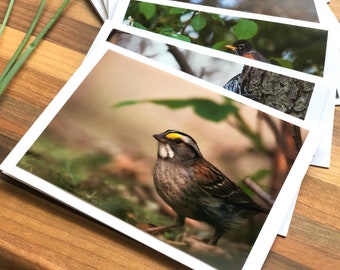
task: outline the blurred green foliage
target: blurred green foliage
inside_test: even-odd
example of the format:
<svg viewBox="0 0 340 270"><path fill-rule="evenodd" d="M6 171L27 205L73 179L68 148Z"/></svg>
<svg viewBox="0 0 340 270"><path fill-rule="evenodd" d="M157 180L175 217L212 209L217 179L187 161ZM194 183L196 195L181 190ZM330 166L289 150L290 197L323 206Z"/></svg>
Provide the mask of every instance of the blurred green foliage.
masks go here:
<svg viewBox="0 0 340 270"><path fill-rule="evenodd" d="M259 132L253 130L244 118L240 113L238 108L231 99L224 97L221 103L216 102L210 99L200 98L176 99L161 99L139 100L127 100L114 104L113 108L117 108L145 103L152 103L158 105L164 106L170 109L174 110L186 108L191 108L197 116L209 121L214 122L228 121L229 119L233 118L234 122L232 125L243 135L251 141L254 150L267 155L269 151L265 145Z"/></svg>
<svg viewBox="0 0 340 270"><path fill-rule="evenodd" d="M114 174L105 169L105 165L111 163L112 157L102 152L92 150L90 151L68 146L54 141L48 136L42 135L20 161L18 166L87 202L138 228L144 228L144 226L160 226L173 224L173 220L170 216L145 202L145 198L141 199L138 195L141 189L143 189L143 185L131 176L126 176ZM248 254L244 247L252 248L251 247L261 227L261 223L252 224L251 229L247 226L239 228L226 233L231 240L237 244L233 244L233 258L225 257L219 253L217 254L196 254L195 249L191 250L189 245L174 245L178 248L214 265L219 268L231 264L238 264L242 265ZM173 229L165 232L158 237L163 240L173 243L180 242L184 229L188 235L193 235L200 234L196 227L188 226ZM221 241L220 247L228 253L230 249L230 241ZM207 235L205 231L201 236ZM139 192L135 192L137 187Z"/></svg>
<svg viewBox="0 0 340 270"><path fill-rule="evenodd" d="M240 18L172 7L136 1L131 1L129 7L125 16L125 20L133 26L146 30L210 48L226 51L225 45L230 44L239 39L247 39L251 41L255 48L265 56L273 64L319 76L323 74L328 32L327 31L286 24Z"/></svg>
<svg viewBox="0 0 340 270"><path fill-rule="evenodd" d="M18 165L22 168L39 177L86 201L111 214L133 225L137 222L142 222L146 224L168 225L173 223L172 218L159 212L148 209L142 201L136 196L135 187L142 184L136 182L134 178L128 179L121 176L112 174L103 168L111 162L112 157L105 153L98 151L85 151L55 143L47 136L41 136L20 161Z"/></svg>
<svg viewBox="0 0 340 270"><path fill-rule="evenodd" d="M209 99L199 98L191 98L187 99L166 99L144 100L133 100L125 101L115 104L116 109L117 108L125 106L138 104L147 102L167 107L170 109L180 109L188 107L192 108L195 114L207 120L214 122L219 122L226 119L230 115L237 113L238 109L233 103L231 99L225 98L223 103L218 103L214 101Z"/></svg>

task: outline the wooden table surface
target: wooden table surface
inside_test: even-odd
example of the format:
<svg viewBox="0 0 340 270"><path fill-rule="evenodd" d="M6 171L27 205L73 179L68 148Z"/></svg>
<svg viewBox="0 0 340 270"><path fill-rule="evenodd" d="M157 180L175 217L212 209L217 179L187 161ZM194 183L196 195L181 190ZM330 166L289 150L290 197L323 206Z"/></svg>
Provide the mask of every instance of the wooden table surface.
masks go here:
<svg viewBox="0 0 340 270"><path fill-rule="evenodd" d="M0 174L0 269L187 269L183 266L125 236L75 212ZM82 62L102 23L87 0L77 0L70 3L66 11L0 98L0 163L3 160ZM314 167L310 168L303 182L289 233L287 238L277 237L265 263L264 269L340 269L340 130L340 106L335 111L335 121L330 170ZM0 70L2 70L22 38L40 2L36 0L17 0L11 17L3 37L0 40ZM61 0L49 0L37 29L40 30L60 4ZM340 18L340 0L332 0L330 5L335 14ZM3 18L8 1L0 1L0 18Z"/></svg>

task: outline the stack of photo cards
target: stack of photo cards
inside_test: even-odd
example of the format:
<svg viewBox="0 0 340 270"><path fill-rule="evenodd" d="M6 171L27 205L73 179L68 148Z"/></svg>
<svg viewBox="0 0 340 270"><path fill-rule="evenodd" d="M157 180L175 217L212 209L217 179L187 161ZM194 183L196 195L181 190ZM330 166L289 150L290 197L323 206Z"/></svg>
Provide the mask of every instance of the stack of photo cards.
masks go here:
<svg viewBox="0 0 340 270"><path fill-rule="evenodd" d="M97 12L97 13L103 21L113 18L116 5L118 1L119 0L90 0L91 3L94 7Z"/></svg>
<svg viewBox="0 0 340 270"><path fill-rule="evenodd" d="M310 165L329 167L336 87L338 82L331 81L338 69L339 46L336 39L339 30L325 1L164 1L106 1L91 1L105 22L82 64L1 165L1 170L6 174L156 250L194 269L260 269L264 262L277 235L286 236L302 180ZM206 179L203 173L197 179L192 172L207 170L196 167L202 157L197 154L198 148L203 157L215 166L263 209L268 209L268 214L247 215L240 221L232 219L239 214L223 214L234 193L215 182L219 179ZM164 171L163 178L171 184L162 188L154 186L153 171L157 158L165 157L173 169ZM209 244L217 219L216 215L223 216L225 232L216 245ZM174 224L176 212L187 208L191 201L193 207L177 214L186 218L184 225L165 230L160 229ZM178 161L177 156L184 154L171 144L170 140L191 150L196 155L186 155L185 161ZM166 202L158 195L164 191L174 194ZM161 142L159 153L157 139L165 130L170 130ZM204 182L210 180L212 189Z"/></svg>

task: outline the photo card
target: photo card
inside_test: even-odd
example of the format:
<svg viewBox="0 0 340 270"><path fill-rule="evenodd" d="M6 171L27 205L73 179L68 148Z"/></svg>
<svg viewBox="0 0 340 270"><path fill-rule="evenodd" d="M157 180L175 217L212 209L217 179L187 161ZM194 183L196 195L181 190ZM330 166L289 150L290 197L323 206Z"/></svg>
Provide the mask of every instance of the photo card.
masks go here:
<svg viewBox="0 0 340 270"><path fill-rule="evenodd" d="M227 54L233 54L293 70L322 77L325 63L328 33L327 29L318 23L311 23L303 21L293 21L244 12L240 13L224 9L217 9L207 10L207 6L189 5L176 1L144 1L132 0L119 2L114 20L138 28L184 41Z"/></svg>
<svg viewBox="0 0 340 270"><path fill-rule="evenodd" d="M304 9L310 9L313 5L319 19L317 23L308 20L294 19L288 18L291 16L269 16L256 13L252 14L243 10L239 11L214 7L216 2L210 3L207 1L195 1L195 4L182 3L187 1L171 1L161 0L157 1L123 1L119 3L114 19L119 24L123 23L132 24L145 30L147 29L132 17L123 15L135 7L134 12L143 17L145 12L152 10L148 16L157 18L157 7L167 7L170 14L169 20L177 14L182 20L183 25L189 24L190 27L186 26L189 30L186 35L178 35L181 31L175 31L175 27L165 27L166 31L162 32L159 26L155 32L159 32L159 36L167 35L175 39L190 41L201 32L210 33L204 28L211 25L205 17L202 13L211 15L212 17L219 18L223 15L227 18L239 18L242 25L245 20L255 22L255 28L248 25L244 28L240 27L239 29L256 29L253 33L257 33L251 40L251 44L257 46L257 39L263 45L267 42L262 42L269 33L267 46L271 42L271 49L276 48L280 42L276 42L272 43L271 36L276 36L277 40L285 40L287 43L287 47L280 56L276 58L278 66L274 66L275 62L274 58L269 58L271 64L267 65L261 61L259 66L253 65L260 68L277 73L295 77L308 81L309 79L289 72L294 71L294 65L288 62L301 61L294 57L287 61L286 53L290 51L289 47L301 41L303 44L304 29L316 33L322 33L323 37L318 36L316 39L309 39L306 46L301 46L301 51L307 52L307 46L312 46L314 51L313 55L323 62L320 75L325 79L329 85L333 84L333 79L336 75L336 70L334 66L339 67L337 59L339 49L336 40L338 34L330 17L335 17L330 12L329 8L324 2L318 1L310 1L311 6L305 6ZM328 168L330 165L331 144L332 138L333 117L325 117L323 121L327 122L325 130L325 135L312 162L312 165ZM226 39L219 42L215 42L211 47L212 54L228 60L231 59L219 53L222 46L226 44ZM188 23L188 19L180 13L188 10L192 10L198 18L193 23ZM274 25L279 27L270 31L265 26L262 32L256 24L257 21L261 21L265 25ZM309 75L317 73L314 64L310 68L306 68L301 72ZM329 108L324 112L328 115L334 114L334 108ZM286 27L293 29L293 31L277 31ZM325 45L321 51L318 44L321 41ZM207 50L199 49L200 53L208 55ZM230 34L235 36L234 28L231 28ZM266 55L268 61L268 56L263 52L267 49L262 50L258 49L261 53ZM231 86L234 86L236 80L231 80ZM214 33L214 37L220 38L222 36ZM144 31L147 32L142 36L148 36L149 31ZM229 50L223 47L224 53ZM286 72L281 70L283 69L290 69ZM201 30L195 31L201 27L204 27ZM210 43L213 38L208 38ZM256 5L257 1L251 1ZM237 62L234 58L230 60ZM338 97L335 104L338 104ZM294 33L298 35L293 37Z"/></svg>
<svg viewBox="0 0 340 270"><path fill-rule="evenodd" d="M177 0L177 2L181 2L224 9L228 9L251 13L267 15L305 21L316 22L320 22L315 1L307 0L296 1L292 0L284 1L276 0L264 1L244 0L222 1L196 0ZM302 9L305 12L301 12Z"/></svg>
<svg viewBox="0 0 340 270"><path fill-rule="evenodd" d="M110 32L107 41L148 57L194 76L220 86L229 91L235 92L247 98L301 119L305 119L308 110L313 111L314 106L320 106L317 96L327 95L327 89L318 88L321 93L313 95L316 100L311 102L311 106L309 106L315 85L314 80L306 81L285 75L283 75L257 68L252 81L256 83L252 85L247 81L237 85L241 87L236 91L227 87L229 83L235 81L235 76L239 81L241 74L248 74L247 70L248 66L240 64L179 47L181 44L170 39L164 38L161 42L158 36L146 34L139 30L122 27L118 26ZM325 132L325 138L320 142L320 146L313 159L312 165L323 167L329 167L332 136L332 127L334 112L332 102L329 102L324 111L323 124ZM258 83L266 79L268 87L268 92ZM274 78L270 84L267 76L261 76L265 73ZM307 115L307 119L320 116L312 114ZM247 89L246 93L241 89ZM284 82L280 83L278 78ZM294 90L296 98L298 99L294 99Z"/></svg>
<svg viewBox="0 0 340 270"><path fill-rule="evenodd" d="M311 165L319 166L327 168L330 164L330 157L331 149L333 120L334 114L334 110L332 106L330 106L324 109L323 125L324 135L315 153L311 162ZM288 20L284 20L270 17L248 16L250 14L242 13L242 15L236 14L242 17L248 18L263 19L269 21L270 23L275 22L278 24L287 24L294 28L297 26L310 27L313 29L314 27L319 28L321 24L323 29L328 29L328 22L329 14L325 11L323 5L321 8L319 3L317 3L318 7L318 16L320 19L320 24L305 24L304 22ZM334 66L333 56L334 47L332 42L327 42L327 61L328 67ZM286 236L288 231L288 226L286 227L283 226L278 233L283 236ZM121 8L118 8L119 12L115 18L116 21L121 22L121 20L117 18L124 13ZM329 68L324 77L327 78L334 77L330 72ZM141 33L140 35L145 37L149 37L148 34L150 33ZM287 221L285 224L289 224L288 220L290 220L292 216L287 216ZM322 89L323 95L326 95L327 89ZM320 106L317 98L315 98L316 102L315 106ZM165 1L151 1L157 4ZM209 11L212 13L221 13L223 12L217 11ZM288 74L284 72L282 73L291 76L297 76L295 75L291 75L288 71ZM273 67L270 67L266 70L273 71ZM156 41L159 41L161 38L154 37ZM283 70L274 71L281 74ZM332 104L332 102L328 100L327 104ZM185 7L189 9L196 9L191 7ZM200 53L207 55L206 51ZM176 46L178 47L183 46L178 44ZM206 11L206 8L200 10ZM254 97L254 96L248 95L248 97ZM282 102L277 105L281 106ZM102 35L102 39L106 38ZM162 59L166 61L165 62L170 60ZM284 37L285 33L281 36ZM204 64L204 61L200 62ZM301 79L305 81L305 78ZM232 82L236 80L231 80ZM232 86L236 84L233 83ZM273 103L269 104L272 105Z"/></svg>
<svg viewBox="0 0 340 270"><path fill-rule="evenodd" d="M118 0L107 0L108 4L108 9L109 19L112 19L114 15L115 9L118 2Z"/></svg>
<svg viewBox="0 0 340 270"><path fill-rule="evenodd" d="M96 47L0 166L3 172L77 210L194 269L211 269L229 266L235 269L260 269L295 197L321 137L322 133L314 123L281 113L275 110L269 115L267 106L260 104L256 107L250 102L236 100L239 95L233 93L229 95L220 87L113 44L107 42Z"/></svg>
<svg viewBox="0 0 340 270"><path fill-rule="evenodd" d="M247 100L265 105L271 108L302 120L313 121L314 116L318 120L320 116L313 113L313 106L319 107L322 102L325 102L325 96L319 100L318 96L323 96L326 90L315 86L321 79L304 76L298 78L285 75L229 60L226 60L217 56L199 52L197 48L184 45L188 45L166 37L159 38L156 34L146 33L142 30L122 26L114 27L108 36L107 41L169 66L169 68L173 68L223 88L227 95L231 93L238 94L240 99ZM314 101L310 101L313 95Z"/></svg>
<svg viewBox="0 0 340 270"><path fill-rule="evenodd" d="M124 27L127 25L121 25L121 19L116 19L123 14L122 8L118 6L118 13L114 18L113 22L106 23L98 35L97 42L94 43L94 47L101 43L104 39L139 53L144 50L143 55L151 57L155 60L168 64L174 68L181 68L185 65L187 71L191 70L190 74L195 70L194 74L202 79L208 79L201 75L204 73L210 73L208 77L211 76L210 81L216 84L225 85L225 79L228 73L237 71L237 66L240 72L235 75L242 73L242 68L250 63L246 63L234 58L224 58L227 56L216 53L212 53L213 50L204 50L204 48L175 39L167 37L132 27ZM332 121L334 114L334 110L331 105L330 107L325 108L322 119L323 125L324 135L313 157L311 164L316 166L329 167L332 136ZM147 46L139 41L135 42L136 38L143 39L150 43L161 43L172 46L171 52L176 51L185 50L190 54L202 55L187 69L189 65L185 64L181 61L181 67L179 67L178 61L174 61L168 57L164 57L165 53L161 51L154 51L150 50L151 45ZM298 78L297 80L308 82L312 84L318 80L306 73L300 74L292 70L279 67L260 62L256 63L250 61L251 65L255 65L257 68L276 73L282 78ZM307 117L308 121L312 121L319 118L320 114L314 114L314 107L319 108L323 103L328 94L328 86L324 87L317 87L319 94L314 93L309 115ZM215 63L217 58L221 58L218 62L223 63L223 59L230 64L234 66L228 70L228 65L215 65L210 70L204 65L207 59L215 59ZM287 236L289 225L291 218L292 210L277 234ZM124 40L125 44L118 38L113 36L113 32L117 33L121 31L127 36L131 34L132 42L128 42L125 36ZM307 24L299 22L296 24L306 27L321 27L317 24ZM327 43L328 62L333 59L328 52L334 48ZM325 13L319 11L320 17L320 22L326 22ZM281 105L285 103L279 101L279 110L287 112ZM278 23L288 24L286 20L273 20ZM245 95L242 97L252 98L256 100L255 96ZM192 63L193 56L187 62ZM306 99L300 98L305 101L305 108L307 104ZM218 78L218 74L225 75ZM328 105L333 103L327 100ZM268 105L273 107L273 102ZM159 3L163 1L151 1ZM303 117L304 113L298 117ZM322 29L328 29L326 26ZM256 16L255 19L260 19ZM118 34L123 36L123 33Z"/></svg>
<svg viewBox="0 0 340 270"><path fill-rule="evenodd" d="M90 0L90 1L92 5L95 9L97 13L102 20L103 21L107 20L109 18L108 15L106 7L103 1L104 0Z"/></svg>

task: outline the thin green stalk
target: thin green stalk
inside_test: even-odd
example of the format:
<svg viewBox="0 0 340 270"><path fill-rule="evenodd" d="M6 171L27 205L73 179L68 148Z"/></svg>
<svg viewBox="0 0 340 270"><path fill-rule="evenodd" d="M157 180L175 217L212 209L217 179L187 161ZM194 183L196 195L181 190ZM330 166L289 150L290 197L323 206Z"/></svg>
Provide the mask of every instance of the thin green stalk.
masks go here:
<svg viewBox="0 0 340 270"><path fill-rule="evenodd" d="M11 80L19 70L24 63L37 46L41 40L49 30L54 24L70 1L71 0L64 0L62 4L52 18L42 30L36 37L29 46L23 53L11 69L0 83L0 96Z"/></svg>
<svg viewBox="0 0 340 270"><path fill-rule="evenodd" d="M14 4L15 0L10 0L5 16L3 21L0 27L0 38L4 30L8 20Z"/></svg>
<svg viewBox="0 0 340 270"><path fill-rule="evenodd" d="M43 10L46 0L42 0L41 2L38 10L31 25L28 30L24 38L7 65L2 73L0 77L0 83L1 83L3 79L12 67L24 48L29 40L30 37L35 27L38 22Z"/></svg>
<svg viewBox="0 0 340 270"><path fill-rule="evenodd" d="M237 121L237 124L236 124L239 131L241 132L252 141L256 149L263 153L267 153L268 151L263 143L262 139L261 138L257 133L252 131L252 130L246 122L238 112L234 114L234 115Z"/></svg>

